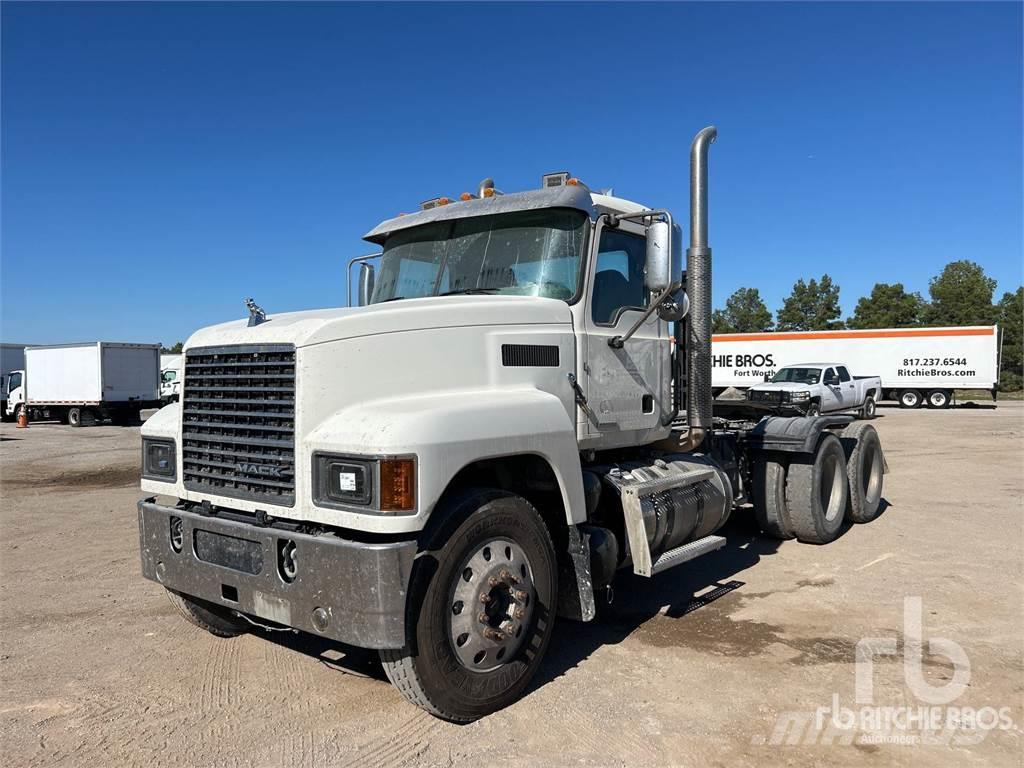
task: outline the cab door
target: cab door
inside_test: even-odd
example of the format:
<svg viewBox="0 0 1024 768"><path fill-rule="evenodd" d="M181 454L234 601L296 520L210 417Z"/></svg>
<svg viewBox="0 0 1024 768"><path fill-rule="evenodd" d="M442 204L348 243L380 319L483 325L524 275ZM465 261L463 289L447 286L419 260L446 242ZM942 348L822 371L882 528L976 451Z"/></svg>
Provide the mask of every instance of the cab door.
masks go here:
<svg viewBox="0 0 1024 768"><path fill-rule="evenodd" d="M835 368L829 367L822 373L822 391L823 391L821 408L822 412L829 412L844 409L841 386Z"/></svg>
<svg viewBox="0 0 1024 768"><path fill-rule="evenodd" d="M585 342L580 379L587 397L587 427L580 446L599 449L639 444L656 438L671 405L669 373L669 342L667 328L655 312L620 349L608 344L613 337L625 335L642 315L652 297L645 284L646 238L644 227L623 221L615 228L606 226L602 218L596 229L588 276L584 314Z"/></svg>

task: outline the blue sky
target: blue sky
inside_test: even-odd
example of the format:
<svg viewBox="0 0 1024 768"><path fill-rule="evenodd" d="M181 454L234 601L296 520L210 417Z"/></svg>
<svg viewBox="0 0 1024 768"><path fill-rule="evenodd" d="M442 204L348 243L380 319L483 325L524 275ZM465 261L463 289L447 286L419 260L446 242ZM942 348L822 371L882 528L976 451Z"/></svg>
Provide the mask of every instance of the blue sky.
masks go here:
<svg viewBox="0 0 1024 768"><path fill-rule="evenodd" d="M369 249L359 238L375 224L436 195L458 195L489 175L506 191L535 187L544 172L567 169L594 187L614 186L617 194L686 215L688 141L701 126L715 122L721 135L712 150L710 211L716 306L739 286L757 286L774 311L799 277L834 276L847 314L876 281L899 282L927 294L928 279L951 259L974 258L998 281L998 292L1015 289L1022 279L1022 4L1012 3L457 5L108 4L3 3L2 12L2 340L47 343L92 339L175 342L201 326L245 315L243 299L251 295L270 312L344 304L344 263Z"/></svg>

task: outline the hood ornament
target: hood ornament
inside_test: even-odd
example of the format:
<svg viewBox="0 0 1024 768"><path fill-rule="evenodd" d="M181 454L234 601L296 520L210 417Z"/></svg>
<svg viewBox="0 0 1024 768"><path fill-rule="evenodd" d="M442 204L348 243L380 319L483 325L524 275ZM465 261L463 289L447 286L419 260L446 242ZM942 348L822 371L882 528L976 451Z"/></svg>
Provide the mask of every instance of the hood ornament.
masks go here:
<svg viewBox="0 0 1024 768"><path fill-rule="evenodd" d="M253 327L259 325L267 320L265 311L260 306L255 303L253 298L250 297L245 300L245 304L248 309L250 314L247 327Z"/></svg>

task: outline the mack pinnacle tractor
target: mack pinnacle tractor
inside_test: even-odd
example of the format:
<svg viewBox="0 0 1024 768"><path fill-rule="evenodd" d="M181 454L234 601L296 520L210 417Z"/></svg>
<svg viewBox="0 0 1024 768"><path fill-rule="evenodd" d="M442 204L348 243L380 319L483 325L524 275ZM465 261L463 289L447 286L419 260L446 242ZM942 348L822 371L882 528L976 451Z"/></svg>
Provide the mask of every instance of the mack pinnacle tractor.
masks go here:
<svg viewBox="0 0 1024 768"><path fill-rule="evenodd" d="M389 679L408 700L442 719L468 723L520 698L541 663L558 619L588 621L620 568L648 578L724 546L720 530L734 509L751 509L766 536L824 545L844 530L844 522L865 523L880 514L884 461L877 431L847 415L806 416L790 404L712 400L711 371L711 250L708 244L707 156L717 131L711 126L697 133L691 148L689 246L683 259L682 230L669 211L598 193L567 173L546 174L539 189L502 194L489 179L459 198L429 200L416 212L386 220L364 236L380 250L349 265L359 273L357 306L284 314L265 312L249 299L249 318L199 330L186 342L182 399L158 411L142 428L143 490L153 495L138 503L142 574L160 583L184 618L222 638L258 627L295 630L378 652Z"/></svg>

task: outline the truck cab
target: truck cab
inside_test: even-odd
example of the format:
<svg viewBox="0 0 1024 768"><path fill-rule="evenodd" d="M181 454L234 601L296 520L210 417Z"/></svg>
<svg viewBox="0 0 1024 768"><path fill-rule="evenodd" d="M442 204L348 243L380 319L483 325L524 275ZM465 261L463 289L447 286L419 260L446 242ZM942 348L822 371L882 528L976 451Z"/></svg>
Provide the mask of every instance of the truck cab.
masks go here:
<svg viewBox="0 0 1024 768"><path fill-rule="evenodd" d="M9 417L15 416L20 405L25 402L25 393L24 384L25 374L24 370L14 370L4 377L4 399L5 415Z"/></svg>
<svg viewBox="0 0 1024 768"><path fill-rule="evenodd" d="M152 495L138 503L143 576L160 583L185 619L224 638L256 626L292 629L379 651L387 676L407 699L440 718L466 723L515 701L525 691L547 648L557 617L587 622L619 569L647 578L725 545L718 532L734 509L752 505L767 535L818 543L834 540L847 514L865 523L879 512L882 465L877 434L849 434L847 444L863 446L848 459L837 435L850 427L850 416L806 418L754 403L735 403L729 416L715 417L711 386L711 250L707 243L707 155L717 131L707 127L691 145L689 246L683 259L682 231L670 212L596 192L567 173L546 174L537 189L503 195L489 179L457 198L430 198L416 212L382 221L364 237L379 250L349 264L359 269L358 306L293 313L268 312L247 299L249 317L196 331L185 344L181 400L163 408L142 427L142 489ZM801 492L783 496L788 473L798 477Z"/></svg>

